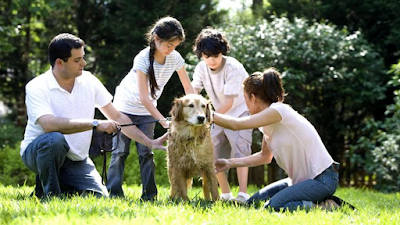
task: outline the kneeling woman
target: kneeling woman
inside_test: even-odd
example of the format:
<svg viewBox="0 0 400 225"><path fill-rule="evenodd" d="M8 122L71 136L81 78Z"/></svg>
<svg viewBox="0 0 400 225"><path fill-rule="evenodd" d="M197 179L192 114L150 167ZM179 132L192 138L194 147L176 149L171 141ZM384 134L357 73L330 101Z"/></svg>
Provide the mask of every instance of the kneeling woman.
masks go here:
<svg viewBox="0 0 400 225"><path fill-rule="evenodd" d="M270 207L277 211L282 209L291 211L298 208L307 209L317 207L330 209L339 206L332 200L324 200L325 198L334 194L338 185L338 165L329 154L314 126L305 118L288 105L283 103L285 94L282 84L280 73L271 68L262 73L258 72L253 74L244 81L245 100L251 116L240 118L235 118L214 112L214 122L218 125L234 130L257 128L263 133L262 147L261 151L250 156L242 158L219 159L214 163L218 172L234 167L251 167L270 163L273 157L281 168L288 174L288 178L273 183L260 190L249 199L247 203L255 201L268 200L264 207Z"/></svg>

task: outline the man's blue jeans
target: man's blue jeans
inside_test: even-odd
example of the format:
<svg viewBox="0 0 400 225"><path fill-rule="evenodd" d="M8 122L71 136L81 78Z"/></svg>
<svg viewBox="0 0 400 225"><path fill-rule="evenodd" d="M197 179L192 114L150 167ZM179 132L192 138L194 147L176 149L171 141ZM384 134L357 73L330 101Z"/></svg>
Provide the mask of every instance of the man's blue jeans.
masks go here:
<svg viewBox="0 0 400 225"><path fill-rule="evenodd" d="M250 204L257 201L261 201L270 200L265 203L264 208L270 207L276 211L280 211L282 209L291 211L295 210L299 207L301 209L310 209L314 203L320 202L325 198L334 194L337 188L339 180L339 175L331 166L319 175L313 179L306 180L297 184L291 185L291 179L287 178L273 183L265 187L250 197L246 202Z"/></svg>
<svg viewBox="0 0 400 225"><path fill-rule="evenodd" d="M62 194L85 193L92 193L97 196L108 196L108 192L102 182L101 178L92 161L89 157L81 161L73 161L66 157L67 153L69 150L69 146L64 137L64 135L58 132L47 133L42 134L29 144L22 156L22 161L27 167L38 175L43 189L43 193L47 196L58 196Z"/></svg>
<svg viewBox="0 0 400 225"><path fill-rule="evenodd" d="M124 195L122 188L124 169L126 160L130 152L130 145L131 139L126 136L122 133L113 139L113 148L117 147L112 153L107 179L107 188L110 192L110 196L118 196L123 197ZM142 185L142 194L141 199L146 201L149 200L153 200L157 195L157 189L155 179L155 165L152 150L146 146L140 144L136 142L137 151L139 159L140 170ZM132 120L133 123L143 123L136 126L142 131L145 135L151 139L154 139L154 132L155 124L153 116L141 116L128 114L124 113Z"/></svg>

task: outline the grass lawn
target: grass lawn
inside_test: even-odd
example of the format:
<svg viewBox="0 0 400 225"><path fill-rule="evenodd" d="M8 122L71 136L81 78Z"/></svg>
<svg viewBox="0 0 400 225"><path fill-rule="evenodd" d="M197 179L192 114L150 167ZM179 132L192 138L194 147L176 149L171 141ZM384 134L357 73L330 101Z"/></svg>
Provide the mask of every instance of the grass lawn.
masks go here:
<svg viewBox="0 0 400 225"><path fill-rule="evenodd" d="M141 186L124 186L127 198L123 199L100 199L93 197L83 197L77 196L66 199L55 198L48 200L41 200L29 197L34 187L5 187L0 184L0 224L50 224L54 225L71 224L110 224L114 225L121 224L188 224L192 225L199 224L285 224L333 224L337 225L348 224L369 224L373 225L382 224L400 224L400 193L384 194L369 190L348 188L340 188L335 194L355 206L357 210L342 209L331 212L319 210L313 210L309 212L302 211L279 213L270 212L259 207L251 208L218 202L213 204L201 200L202 196L201 188L197 187L190 190L190 197L195 200L188 203L173 203L168 200L169 187L159 187L159 200L153 203L145 203L138 201L141 193ZM253 193L258 189L249 186L249 194ZM233 193L237 193L238 189L233 189Z"/></svg>

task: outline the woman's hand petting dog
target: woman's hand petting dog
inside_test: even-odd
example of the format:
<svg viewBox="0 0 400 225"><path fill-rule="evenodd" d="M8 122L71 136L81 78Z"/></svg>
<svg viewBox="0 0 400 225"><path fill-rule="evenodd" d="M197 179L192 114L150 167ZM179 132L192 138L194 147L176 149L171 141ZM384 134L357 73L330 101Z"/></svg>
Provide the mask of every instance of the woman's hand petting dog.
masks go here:
<svg viewBox="0 0 400 225"><path fill-rule="evenodd" d="M228 159L220 158L221 159L217 159L214 163L216 173L218 173L226 170L230 168L232 167L229 165L231 165L229 160Z"/></svg>

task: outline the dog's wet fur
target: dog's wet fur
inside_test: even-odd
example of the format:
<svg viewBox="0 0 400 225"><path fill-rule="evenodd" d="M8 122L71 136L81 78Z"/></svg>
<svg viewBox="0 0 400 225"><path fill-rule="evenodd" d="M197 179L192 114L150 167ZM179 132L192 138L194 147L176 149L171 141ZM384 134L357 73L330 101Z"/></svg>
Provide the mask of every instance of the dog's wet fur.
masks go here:
<svg viewBox="0 0 400 225"><path fill-rule="evenodd" d="M169 180L171 185L171 190L170 197L175 200L189 200L188 195L188 188L191 187L193 177L197 177L201 176L202 180L204 199L216 201L219 197L218 184L213 163L214 159L214 147L211 140L210 129L210 124L211 102L200 95L196 94L190 94L179 98L175 99L170 113L171 117L171 123L169 128L168 149L168 156L167 156Z"/></svg>

